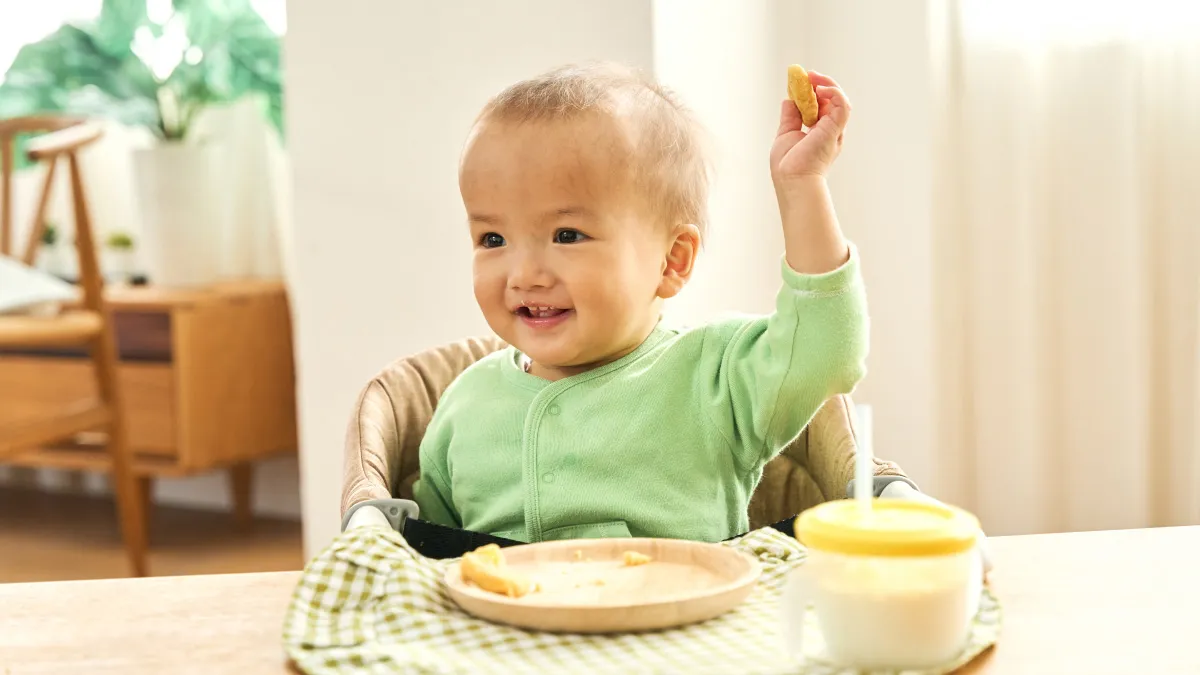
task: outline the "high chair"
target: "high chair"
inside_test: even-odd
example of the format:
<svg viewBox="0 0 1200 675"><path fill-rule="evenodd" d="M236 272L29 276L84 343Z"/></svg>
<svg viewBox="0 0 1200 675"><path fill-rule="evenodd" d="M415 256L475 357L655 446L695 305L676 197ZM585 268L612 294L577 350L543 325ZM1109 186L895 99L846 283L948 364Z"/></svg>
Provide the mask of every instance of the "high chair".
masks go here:
<svg viewBox="0 0 1200 675"><path fill-rule="evenodd" d="M73 118L53 117L26 117L0 121L0 164L3 170L0 185L0 254L16 257L28 265L34 264L45 225L45 217L57 168L64 161L69 174L74 212L74 234L79 266L80 303L54 316L0 316L0 350L86 347L96 375L96 395L69 407L35 415L0 414L0 460L51 444L69 441L82 432L107 431L107 446L112 462L112 485L131 570L136 577L147 575L147 539L144 503L132 470L117 380L113 320L105 305L95 237L89 215L78 159L79 151L100 138L103 130L97 125ZM26 152L30 160L45 164L46 175L27 242L18 258L14 252L12 177L14 167L13 144L16 134L42 134L28 142Z"/></svg>
<svg viewBox="0 0 1200 675"><path fill-rule="evenodd" d="M442 346L396 361L368 383L359 396L346 436L342 506L344 530L351 510L358 510L357 523L366 520L398 526L400 514L354 507L373 500L412 499L412 488L419 474L419 446L440 396L454 379L475 361L506 346L498 337L478 337ZM850 397L837 396L828 400L805 430L778 457L768 463L747 511L752 530L777 523L823 501L845 497L854 473L856 431L849 412ZM892 481L908 482L896 464L875 459L876 494Z"/></svg>

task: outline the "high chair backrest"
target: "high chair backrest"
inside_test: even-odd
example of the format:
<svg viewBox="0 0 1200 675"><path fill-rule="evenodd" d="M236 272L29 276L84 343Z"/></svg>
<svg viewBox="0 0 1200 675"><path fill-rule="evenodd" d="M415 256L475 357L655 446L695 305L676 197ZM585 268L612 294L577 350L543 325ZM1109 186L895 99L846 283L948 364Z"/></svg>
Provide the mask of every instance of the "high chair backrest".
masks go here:
<svg viewBox="0 0 1200 675"><path fill-rule="evenodd" d="M412 487L419 474L419 446L441 395L457 375L484 356L507 346L497 337L470 338L395 361L369 383L360 394L346 434L342 513L361 501L394 497L412 499ZM849 412L849 397L837 396L828 400L809 425L784 451L767 465L747 511L752 529L775 523L826 500L842 498L854 473L855 431ZM900 474L898 466L876 459L876 475Z"/></svg>

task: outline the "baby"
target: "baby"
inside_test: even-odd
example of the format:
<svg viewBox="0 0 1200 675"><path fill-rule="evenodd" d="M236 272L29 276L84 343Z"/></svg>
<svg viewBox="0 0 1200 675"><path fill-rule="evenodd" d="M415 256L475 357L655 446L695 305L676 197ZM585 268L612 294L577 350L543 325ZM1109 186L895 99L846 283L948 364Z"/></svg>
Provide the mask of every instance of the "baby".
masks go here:
<svg viewBox="0 0 1200 675"><path fill-rule="evenodd" d="M851 105L831 77L810 73L818 102L818 122L805 132L796 105L784 100L769 160L785 238L775 310L770 316L723 321L692 330L671 329L660 321L663 302L679 294L691 276L706 233L709 168L697 123L669 92L635 72L612 64L563 68L509 87L487 105L471 132L461 159L459 182L474 246L474 295L491 329L511 346L484 358L464 372L443 395L422 443L415 496L425 520L525 542L592 537L667 537L716 542L748 530L747 506L765 465L800 433L829 396L851 392L863 376L868 344L867 309L857 254L840 231L825 177L840 151Z"/></svg>

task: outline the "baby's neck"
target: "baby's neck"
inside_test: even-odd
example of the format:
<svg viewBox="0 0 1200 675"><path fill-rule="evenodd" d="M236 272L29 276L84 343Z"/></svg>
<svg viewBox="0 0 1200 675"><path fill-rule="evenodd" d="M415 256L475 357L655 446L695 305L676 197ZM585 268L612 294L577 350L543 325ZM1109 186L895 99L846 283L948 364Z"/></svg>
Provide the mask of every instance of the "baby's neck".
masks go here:
<svg viewBox="0 0 1200 675"><path fill-rule="evenodd" d="M537 363L523 356L525 371L530 374L551 381L556 381L584 373L614 362L633 352L636 347L598 361L581 365L559 366L550 366Z"/></svg>
<svg viewBox="0 0 1200 675"><path fill-rule="evenodd" d="M575 375L581 374L605 364L602 362L577 366L545 366L534 362L528 359L528 357L523 357L523 365L526 372L537 377L551 381L557 381Z"/></svg>
<svg viewBox="0 0 1200 675"><path fill-rule="evenodd" d="M542 364L532 360L525 354L521 355L522 365L526 373L551 381L556 381L584 373L617 361L634 352L649 336L648 334L645 338L633 345L613 353L599 360L579 365L569 365L559 366Z"/></svg>

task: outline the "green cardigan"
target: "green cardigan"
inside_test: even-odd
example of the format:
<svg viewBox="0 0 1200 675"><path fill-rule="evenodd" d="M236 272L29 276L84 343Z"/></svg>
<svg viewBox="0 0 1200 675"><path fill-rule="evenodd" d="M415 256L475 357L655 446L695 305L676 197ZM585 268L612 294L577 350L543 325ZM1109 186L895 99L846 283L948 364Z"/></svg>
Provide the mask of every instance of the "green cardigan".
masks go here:
<svg viewBox="0 0 1200 675"><path fill-rule="evenodd" d="M592 537L665 537L717 542L748 530L747 506L765 465L799 434L830 395L850 393L864 375L868 343L868 316L857 253L852 247L850 260L838 269L822 275L801 275L782 264L783 283L772 315L725 320L688 331L659 326L634 352L611 364L554 382L525 373L521 354L512 347L487 356L460 374L441 398L420 449L420 477L413 490L424 520L527 542Z"/></svg>

